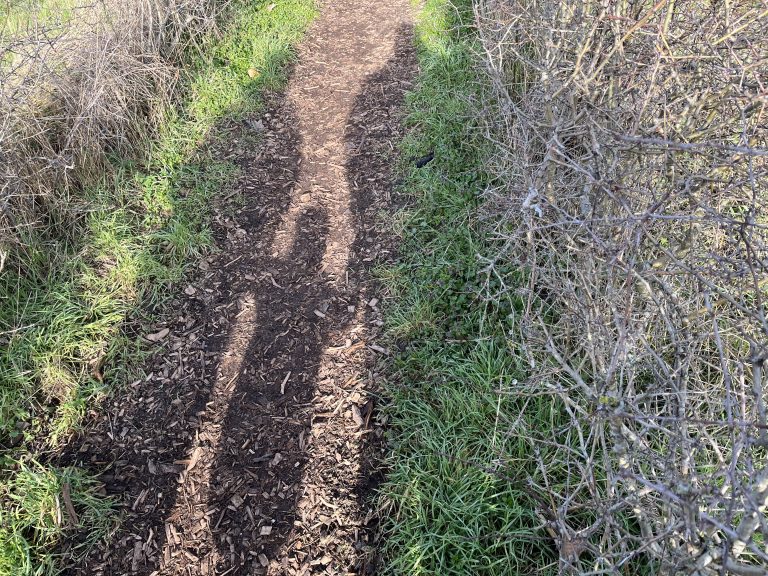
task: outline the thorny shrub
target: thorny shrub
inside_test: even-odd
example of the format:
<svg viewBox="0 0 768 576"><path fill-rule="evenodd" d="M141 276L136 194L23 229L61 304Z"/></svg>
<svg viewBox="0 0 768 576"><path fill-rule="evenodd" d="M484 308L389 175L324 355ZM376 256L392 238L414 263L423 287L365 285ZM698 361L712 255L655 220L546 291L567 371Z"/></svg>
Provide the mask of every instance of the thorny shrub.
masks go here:
<svg viewBox="0 0 768 576"><path fill-rule="evenodd" d="M487 221L499 250L486 264L489 277L513 264L517 275L496 274L504 285L489 296L523 298L522 312L512 318L511 338L520 340L528 374L511 392L523 402L546 401L560 414L544 427L520 418L508 424L509 433L527 440L535 457L526 488L536 498L543 534L557 545L560 572L584 574L764 574L768 561L768 428L767 415L768 359L768 232L766 123L768 119L768 3L761 1L627 0L619 1L477 0L476 21L482 33L488 72L495 88L487 132L496 145L496 185L487 191Z"/></svg>

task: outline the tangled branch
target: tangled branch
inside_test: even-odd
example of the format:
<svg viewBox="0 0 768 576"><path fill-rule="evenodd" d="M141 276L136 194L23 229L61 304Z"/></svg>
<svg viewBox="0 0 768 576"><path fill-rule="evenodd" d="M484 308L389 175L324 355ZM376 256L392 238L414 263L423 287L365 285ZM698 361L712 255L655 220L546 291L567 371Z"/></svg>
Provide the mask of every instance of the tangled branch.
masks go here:
<svg viewBox="0 0 768 576"><path fill-rule="evenodd" d="M515 324L530 376L514 393L524 397L547 397L563 417L556 427L518 426L509 433L523 436L540 455L529 488L546 496L540 510L558 546L561 572L579 574L660 573L757 575L767 573L768 433L766 418L768 341L768 209L766 119L768 112L768 4L762 1L627 0L623 1L479 0L475 5L496 112L486 131L498 150L493 167L500 184L486 194L487 223L500 249L488 264L505 283L489 299L514 291L526 301ZM514 282L504 270L512 264L518 274Z"/></svg>

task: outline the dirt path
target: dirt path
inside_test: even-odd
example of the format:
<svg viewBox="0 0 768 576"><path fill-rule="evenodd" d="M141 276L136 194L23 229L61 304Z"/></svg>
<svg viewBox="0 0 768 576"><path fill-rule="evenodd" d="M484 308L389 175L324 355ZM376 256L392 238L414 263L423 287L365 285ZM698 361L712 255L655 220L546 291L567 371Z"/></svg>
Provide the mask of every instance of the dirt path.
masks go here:
<svg viewBox="0 0 768 576"><path fill-rule="evenodd" d="M415 74L409 0L374 2L328 0L305 40L286 95L275 97L266 114L230 128L229 149L222 152L244 167L239 187L245 204L218 219L217 232L221 252L201 263L200 274L178 299L158 346L163 346L148 368L149 378L133 384L128 397L117 400L98 427L79 447L79 460L107 469L106 486L124 502L124 524L116 539L94 556L80 574L184 574L188 575L293 574L371 574L375 571L376 520L367 498L377 478L376 465L381 433L373 392L376 388L375 357L380 354L378 298L368 270L388 255L387 236L379 233L380 213L390 207L390 170L403 94Z"/></svg>

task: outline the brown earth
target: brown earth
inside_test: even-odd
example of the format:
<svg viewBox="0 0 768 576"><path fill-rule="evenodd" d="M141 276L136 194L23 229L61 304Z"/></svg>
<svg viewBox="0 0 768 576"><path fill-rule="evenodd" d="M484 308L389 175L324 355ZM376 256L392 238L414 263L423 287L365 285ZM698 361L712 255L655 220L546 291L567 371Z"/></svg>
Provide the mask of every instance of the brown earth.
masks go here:
<svg viewBox="0 0 768 576"><path fill-rule="evenodd" d="M376 408L377 356L387 353L377 340L381 324L378 303L382 297L369 273L372 266L389 258L391 243L380 216L392 207L390 169L399 132L403 95L415 75L410 0L365 3L354 0L327 0L300 48L300 56L285 94L273 97L264 115L227 127L222 156L236 159L243 171L234 193L240 197L239 208L219 206L216 228L218 252L200 263L199 272L173 302L173 313L149 335L157 349L145 371L149 374L107 405L103 419L80 441L77 460L100 471L108 492L118 495L123 520L119 532L72 574L117 575L371 574L376 571L377 521L370 494L380 474L382 419Z"/></svg>

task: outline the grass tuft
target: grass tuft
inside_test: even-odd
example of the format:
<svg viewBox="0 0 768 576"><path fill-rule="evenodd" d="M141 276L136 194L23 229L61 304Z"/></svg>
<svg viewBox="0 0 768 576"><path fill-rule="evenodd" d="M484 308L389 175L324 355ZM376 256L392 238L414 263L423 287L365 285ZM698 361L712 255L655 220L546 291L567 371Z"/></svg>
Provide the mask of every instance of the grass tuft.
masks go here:
<svg viewBox="0 0 768 576"><path fill-rule="evenodd" d="M6 460L3 467L12 467L14 474L14 482L3 485L0 496L7 505L0 513L0 574L56 574L59 558L51 552L63 535L78 530L83 530L86 536L76 548L68 551L69 560L76 560L87 551L88 547L109 532L113 525L114 520L111 514L112 500L99 494L100 485L76 468L60 468L45 466L29 458L27 462Z"/></svg>

